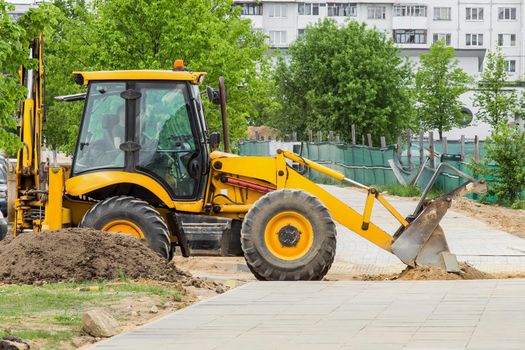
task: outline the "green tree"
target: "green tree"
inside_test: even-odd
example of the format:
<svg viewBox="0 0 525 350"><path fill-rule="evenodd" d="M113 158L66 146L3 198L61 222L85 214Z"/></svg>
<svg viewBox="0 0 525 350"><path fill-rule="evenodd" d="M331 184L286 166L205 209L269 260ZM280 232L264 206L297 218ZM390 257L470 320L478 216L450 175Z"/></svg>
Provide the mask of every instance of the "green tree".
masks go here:
<svg viewBox="0 0 525 350"><path fill-rule="evenodd" d="M458 60L454 58L455 54L454 49L446 45L445 41L441 40L433 44L430 48L429 53L420 55L420 64L415 75L415 92L417 103L417 118L422 128L426 130L438 129L441 140L443 131L448 131L454 127L460 126L462 118L460 96L468 90L468 85L471 81L470 77L458 66Z"/></svg>
<svg viewBox="0 0 525 350"><path fill-rule="evenodd" d="M21 66L28 68L35 68L36 62L29 58L27 48L31 40L42 30L49 21L48 17L52 12L49 7L45 4L40 11L31 10L21 17L18 22L8 16L7 11L14 8L2 0L0 0L0 148L11 154L15 153L20 145L20 141L16 132L16 121L15 117L18 110L19 103L26 95L27 91L26 87L20 85L18 71Z"/></svg>
<svg viewBox="0 0 525 350"><path fill-rule="evenodd" d="M161 0L156 1L138 0L110 0L93 2L89 6L83 1L55 1L56 6L61 9L62 17L48 41L47 57L49 113L45 136L52 146L71 152L77 130L81 107L59 105L51 100L51 96L77 92L80 88L74 86L71 77L72 70L160 69L170 69L175 58L182 58L190 70L208 72L207 81L208 85L217 85L219 76L224 74L228 93L230 130L233 141L244 135L248 118L258 111L255 103L265 97L261 94L264 84L257 66L264 64L264 35L251 29L251 21L241 18L239 9L233 7L232 0L185 0L181 1ZM220 130L220 113L216 106L207 105L208 121L212 130ZM260 97L257 101L253 101L252 96Z"/></svg>
<svg viewBox="0 0 525 350"><path fill-rule="evenodd" d="M303 138L307 129L318 130L334 130L347 140L351 138L351 124L355 124L358 136L371 132L377 140L382 134L392 141L404 129L409 126L413 115L413 104L408 86L410 82L410 66L399 56L399 51L387 35L356 21L350 21L341 27L332 19L325 19L307 28L302 36L289 47L289 62L283 59L278 62L275 71L277 98L282 106L281 114L273 119L271 125L285 132L297 131Z"/></svg>
<svg viewBox="0 0 525 350"><path fill-rule="evenodd" d="M506 69L506 61L500 50L487 53L487 64L481 76L481 81L474 97L474 105L479 108L477 115L480 119L495 127L502 121L507 121L509 116L517 109L517 101L516 92L508 86L508 79L509 75Z"/></svg>
<svg viewBox="0 0 525 350"><path fill-rule="evenodd" d="M12 7L3 1L0 0L0 148L10 153L15 153L19 146L19 141L15 132L16 128L16 121L14 117L17 113L18 103L25 96L27 89L20 85L17 71L22 64L28 65L31 63L24 48L27 43L25 30L16 22L9 17L7 13Z"/></svg>
<svg viewBox="0 0 525 350"><path fill-rule="evenodd" d="M506 122L502 122L497 125L484 145L484 159L481 163L474 164L475 173L479 174L490 180L489 185L489 194L497 195L499 203L510 206L514 205L518 206L521 201L525 199L525 133L520 130L519 126L509 127Z"/></svg>

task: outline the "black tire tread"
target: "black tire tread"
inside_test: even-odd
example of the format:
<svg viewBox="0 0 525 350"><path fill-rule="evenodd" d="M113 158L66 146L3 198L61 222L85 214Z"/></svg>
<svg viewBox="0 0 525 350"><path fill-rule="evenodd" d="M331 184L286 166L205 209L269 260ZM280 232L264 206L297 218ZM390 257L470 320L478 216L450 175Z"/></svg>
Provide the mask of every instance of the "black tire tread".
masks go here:
<svg viewBox="0 0 525 350"><path fill-rule="evenodd" d="M329 270L335 258L336 246L336 228L329 211L319 199L301 190L284 189L266 194L254 203L244 219L241 232L241 244L246 262L248 267L257 279L262 280L321 280ZM254 225L254 220L260 215L264 208L270 206L278 200L285 200L288 202L302 205L306 211L317 212L322 219L320 223L325 229L321 233L317 232L314 234L324 236L323 241L317 252L309 262L305 265L292 271L287 271L276 266L271 266L268 261L264 259L264 252L259 251L254 243L254 235L261 234Z"/></svg>
<svg viewBox="0 0 525 350"><path fill-rule="evenodd" d="M129 213L143 219L143 223L141 228L143 232L149 247L162 257L168 260L172 257L171 250L171 245L168 228L165 221L156 209L146 202L137 198L129 196L114 196L106 199L97 203L89 210L86 213L79 224L80 227L88 227L96 229L101 229L105 223L100 221L104 218L110 216L114 217L124 213Z"/></svg>

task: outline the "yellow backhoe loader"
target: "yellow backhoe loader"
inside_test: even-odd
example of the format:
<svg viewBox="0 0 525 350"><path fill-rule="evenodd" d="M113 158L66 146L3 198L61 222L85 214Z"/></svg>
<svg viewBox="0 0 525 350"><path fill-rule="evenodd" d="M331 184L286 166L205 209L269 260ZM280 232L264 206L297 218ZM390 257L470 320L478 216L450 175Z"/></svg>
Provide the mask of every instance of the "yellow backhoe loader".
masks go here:
<svg viewBox="0 0 525 350"><path fill-rule="evenodd" d="M17 235L27 230L36 232L78 226L131 235L145 240L151 249L168 260L178 246L183 256L202 255L244 256L251 271L260 280L319 280L329 271L336 252L336 221L399 258L408 265L429 264L453 269L447 244L439 223L454 196L483 191L486 185L471 178L455 190L432 201L421 201L413 215L404 218L375 188L362 185L338 172L287 151L279 150L274 157L239 156L215 150L220 142L220 133L208 134L199 86L206 73L188 71L178 59L171 70L145 70L78 72L72 73L76 82L87 87L87 93L60 97L64 101L86 100L71 168L61 167L52 161L47 172L40 164L40 152L42 121L42 39L38 38L31 47L31 56L39 61L38 71L21 71L22 83L28 87L29 93L20 110L20 136L24 146L18 154L16 207L14 228ZM301 174L300 167L308 167L335 179L366 189L368 193L364 213L359 213ZM371 221L372 207L376 199L401 223L399 229L391 236ZM224 146L228 151L225 87L222 79L218 89L206 88L212 102L220 105L223 113Z"/></svg>

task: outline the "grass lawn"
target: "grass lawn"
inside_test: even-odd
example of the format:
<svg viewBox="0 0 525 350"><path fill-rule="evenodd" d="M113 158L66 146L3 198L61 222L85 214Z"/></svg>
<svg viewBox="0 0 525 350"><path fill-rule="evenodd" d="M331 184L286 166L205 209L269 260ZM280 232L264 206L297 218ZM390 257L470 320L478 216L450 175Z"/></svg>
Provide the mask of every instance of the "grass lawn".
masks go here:
<svg viewBox="0 0 525 350"><path fill-rule="evenodd" d="M181 302L183 293L171 285L154 283L146 281L142 282L125 281L121 282L102 282L74 283L64 283L48 284L40 286L28 285L0 285L0 337L7 335L13 335L24 339L37 341L43 349L70 349L75 347L71 342L73 338L81 336L81 318L82 312L92 308L102 307L110 310L112 315L123 325L133 325L135 321L143 322L145 317L154 317L144 311L155 305L161 306L168 302ZM143 309L143 316L141 320L134 320L129 316L131 308L137 310ZM82 289L91 286L97 286L90 291L82 291Z"/></svg>

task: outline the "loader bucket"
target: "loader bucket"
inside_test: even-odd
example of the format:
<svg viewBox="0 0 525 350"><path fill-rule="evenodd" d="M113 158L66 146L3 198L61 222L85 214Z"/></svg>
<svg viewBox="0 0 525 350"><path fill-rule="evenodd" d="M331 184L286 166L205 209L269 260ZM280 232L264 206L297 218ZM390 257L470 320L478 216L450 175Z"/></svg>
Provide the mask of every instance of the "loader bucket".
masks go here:
<svg viewBox="0 0 525 350"><path fill-rule="evenodd" d="M445 235L439 224L442 219L450 207L453 199L467 194L472 192L479 193L485 192L487 188L483 181L469 181L450 192L435 199L425 206L418 206L418 210L413 217L415 217L408 226L398 232L394 237L394 241L391 248L393 253L403 262L409 266L414 267L417 265L429 265L436 266L451 272L457 270L457 262L449 250Z"/></svg>

